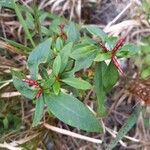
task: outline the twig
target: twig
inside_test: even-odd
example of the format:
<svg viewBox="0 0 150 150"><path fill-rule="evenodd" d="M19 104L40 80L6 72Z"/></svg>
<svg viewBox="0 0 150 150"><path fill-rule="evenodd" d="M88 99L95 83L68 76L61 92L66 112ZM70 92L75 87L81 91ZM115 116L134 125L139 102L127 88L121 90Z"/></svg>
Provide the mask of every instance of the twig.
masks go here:
<svg viewBox="0 0 150 150"><path fill-rule="evenodd" d="M0 144L0 148L7 148L9 150L22 150L22 148L15 147L9 144L5 143L4 144Z"/></svg>
<svg viewBox="0 0 150 150"><path fill-rule="evenodd" d="M101 140L89 137L78 134L67 130L63 129L50 125L46 123L44 123L44 125L46 128L56 132L61 133L61 134L70 136L76 138L87 141L94 143L100 144L103 142Z"/></svg>
<svg viewBox="0 0 150 150"><path fill-rule="evenodd" d="M0 97L3 98L7 98L19 96L22 95L18 92L4 92L6 93L2 93Z"/></svg>
<svg viewBox="0 0 150 150"><path fill-rule="evenodd" d="M9 80L0 86L0 90L10 84L13 80Z"/></svg>
<svg viewBox="0 0 150 150"><path fill-rule="evenodd" d="M103 128L106 128L102 130L106 131L104 130L108 131L108 130L112 132L114 133L112 134L116 134L117 136L118 132L111 129L105 126L102 120L101 121L101 122L103 126ZM135 142L140 142L140 140L135 138L133 138L129 136L124 136L124 138L128 139ZM95 116L96 114L96 112L94 110L92 111Z"/></svg>
<svg viewBox="0 0 150 150"><path fill-rule="evenodd" d="M124 136L124 138L128 139L135 142L140 142L140 140L129 136ZM105 126L105 129L108 131L110 131L114 133L114 134L118 134L118 132L111 129Z"/></svg>

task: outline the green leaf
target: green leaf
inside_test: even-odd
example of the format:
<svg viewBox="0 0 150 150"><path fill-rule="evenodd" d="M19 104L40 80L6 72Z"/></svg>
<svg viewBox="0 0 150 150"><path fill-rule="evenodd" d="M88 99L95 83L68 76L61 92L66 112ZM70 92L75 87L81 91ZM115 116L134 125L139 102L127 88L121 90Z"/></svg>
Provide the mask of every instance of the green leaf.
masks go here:
<svg viewBox="0 0 150 150"><path fill-rule="evenodd" d="M55 33L58 34L60 34L60 30L59 25L64 22L64 19L61 17L58 16L56 17L55 18L50 25L50 30Z"/></svg>
<svg viewBox="0 0 150 150"><path fill-rule="evenodd" d="M118 40L117 39L119 38L112 36L108 36L110 37L106 39L106 44L108 49L111 50L113 49L116 44L116 43Z"/></svg>
<svg viewBox="0 0 150 150"><path fill-rule="evenodd" d="M60 91L60 85L59 81L56 80L53 85L53 90L56 96L57 95L58 95Z"/></svg>
<svg viewBox="0 0 150 150"><path fill-rule="evenodd" d="M34 30L35 26L34 21L34 19L31 13L27 11L26 14L26 24L28 28Z"/></svg>
<svg viewBox="0 0 150 150"><path fill-rule="evenodd" d="M105 104L106 98L106 91L105 93L103 82L104 82L103 77L105 73L107 66L108 65L104 62L100 62L96 64L96 68L94 78L94 83L97 99L97 104L98 104L97 108L97 112L98 112L100 116L106 116L107 113Z"/></svg>
<svg viewBox="0 0 150 150"><path fill-rule="evenodd" d="M96 46L92 44L90 45L84 44L80 44L78 45L74 48L72 53L71 53L70 57L76 60L75 63L75 67L74 65L73 71L76 72L84 68L88 68L92 63L95 57L98 50Z"/></svg>
<svg viewBox="0 0 150 150"><path fill-rule="evenodd" d="M70 78L74 78L75 76L74 72L73 71L72 69L71 71L65 72L63 73L61 77L63 78L61 79Z"/></svg>
<svg viewBox="0 0 150 150"><path fill-rule="evenodd" d="M106 70L103 78L104 82L103 82L105 89L106 92L109 92L116 83L117 82L119 78L119 74L117 69L116 66L111 62L113 61L111 61Z"/></svg>
<svg viewBox="0 0 150 150"><path fill-rule="evenodd" d="M43 114L44 110L44 102L43 95L41 95L36 101L35 113L34 114L33 122L32 126L34 127L38 125L39 124Z"/></svg>
<svg viewBox="0 0 150 150"><path fill-rule="evenodd" d="M15 77L19 79L22 79L26 77L22 72L19 72L11 69L11 74Z"/></svg>
<svg viewBox="0 0 150 150"><path fill-rule="evenodd" d="M67 124L77 128L82 129L89 132L100 132L102 129L99 123L96 119L94 115L92 113L84 104L74 97L71 96L67 94L61 93L60 94L56 96L57 95L47 95L46 100L47 105L48 107L48 111L50 112L59 119Z"/></svg>
<svg viewBox="0 0 150 150"><path fill-rule="evenodd" d="M126 57L127 58L132 56L136 54L138 50L138 47L135 46L130 44L131 45L127 44L129 45L124 45L123 47L118 50L120 51L117 51L116 56L119 58L125 58ZM102 52L99 52L94 60L94 61L98 62L103 61L110 59L111 59L111 51L110 51L106 53Z"/></svg>
<svg viewBox="0 0 150 150"><path fill-rule="evenodd" d="M65 31L67 35L67 42L75 42L79 40L80 36L79 30L77 28L75 23L71 22L69 22L69 24L65 27Z"/></svg>
<svg viewBox="0 0 150 150"><path fill-rule="evenodd" d="M95 61L97 61L98 62L107 60L111 58L111 52L107 52L107 53L102 52L98 54L94 60Z"/></svg>
<svg viewBox="0 0 150 150"><path fill-rule="evenodd" d="M41 26L41 30L42 34L47 36L48 38L51 34L50 30L46 27L45 26Z"/></svg>
<svg viewBox="0 0 150 150"><path fill-rule="evenodd" d="M52 41L52 39L50 38L43 42L33 49L34 50L30 53L27 63L28 61L28 64L30 72L32 79L37 79L38 73L38 69L39 71L38 66L42 63L46 63L51 53L51 49L50 49Z"/></svg>
<svg viewBox="0 0 150 150"><path fill-rule="evenodd" d="M61 63L61 71L60 72L64 71L65 67L66 68L70 54L72 49L73 44L74 43L70 42L68 44L63 47L63 50L62 48L60 52L61 60L63 60Z"/></svg>
<svg viewBox="0 0 150 150"><path fill-rule="evenodd" d="M84 27L90 32L90 33L99 37L104 41L106 41L106 40L108 37L106 33L97 26L93 25L88 25Z"/></svg>
<svg viewBox="0 0 150 150"><path fill-rule="evenodd" d="M17 15L17 17L18 17L21 24L22 25L25 32L25 33L30 41L33 47L35 47L35 44L32 38L32 36L30 32L24 19L22 15L20 14L22 13L19 8L15 2L15 0L12 0L13 6Z"/></svg>
<svg viewBox="0 0 150 150"><path fill-rule="evenodd" d="M39 20L41 24L42 23L48 18L50 13L45 11L43 12L44 11L40 12Z"/></svg>
<svg viewBox="0 0 150 150"><path fill-rule="evenodd" d="M89 85L91 84L86 81L81 79L75 78L68 78L64 79L61 81L75 88L85 90L89 89L93 86Z"/></svg>
<svg viewBox="0 0 150 150"><path fill-rule="evenodd" d="M56 41L56 49L58 52L62 49L63 45L63 42L61 38L59 36Z"/></svg>
<svg viewBox="0 0 150 150"><path fill-rule="evenodd" d="M86 57L90 55L92 55L92 52L93 54L96 50L96 46L94 45L85 45L87 46L82 46L76 49L74 49L70 56L72 58L76 60L78 60Z"/></svg>
<svg viewBox="0 0 150 150"><path fill-rule="evenodd" d="M59 73L61 68L61 59L60 55L57 55L57 56L54 61L53 66L53 73L56 75L54 76L58 76Z"/></svg>
<svg viewBox="0 0 150 150"><path fill-rule="evenodd" d="M47 71L45 67L41 65L39 70L40 76L43 78L41 79L48 80L49 78L49 76Z"/></svg>
<svg viewBox="0 0 150 150"><path fill-rule="evenodd" d="M129 56L131 57L131 56L135 55L140 49L139 46L133 44L127 44L127 45L125 45L119 49L119 51L117 52L116 56L121 55L121 57L126 57L126 55L129 57ZM124 52L126 55L124 55ZM126 53L125 52L126 52Z"/></svg>
<svg viewBox="0 0 150 150"><path fill-rule="evenodd" d="M83 58L79 59L75 61L75 65L73 69L73 72L76 72L84 68L87 68L91 66L94 59L96 55L96 51L94 52L91 54L90 54Z"/></svg>
<svg viewBox="0 0 150 150"><path fill-rule="evenodd" d="M50 89L51 87L54 83L56 79L55 78L53 74L51 74L48 79L47 78L44 82L44 86L42 86L46 89Z"/></svg>
<svg viewBox="0 0 150 150"><path fill-rule="evenodd" d="M118 133L116 137L111 143L108 147L107 150L112 150L117 144L129 131L134 125L137 121L140 113L142 109L140 106L139 108L134 110L134 111L129 117L126 122L121 128Z"/></svg>
<svg viewBox="0 0 150 150"><path fill-rule="evenodd" d="M36 95L37 91L35 88L31 87L26 83L21 80L20 78L22 75L18 72L13 72L13 83L16 89L24 96L29 99L34 99Z"/></svg>

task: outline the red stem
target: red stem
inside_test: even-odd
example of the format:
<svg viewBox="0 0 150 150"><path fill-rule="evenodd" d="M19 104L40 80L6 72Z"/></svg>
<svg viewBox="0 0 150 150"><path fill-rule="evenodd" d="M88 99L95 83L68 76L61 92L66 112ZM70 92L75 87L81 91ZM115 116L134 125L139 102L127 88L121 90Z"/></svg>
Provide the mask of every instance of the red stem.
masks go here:
<svg viewBox="0 0 150 150"><path fill-rule="evenodd" d="M121 46L122 48L122 44L123 45L125 41L125 37L121 38L117 41L117 42L115 46L112 51L112 58L111 56L112 60L112 61L121 74L124 76L124 74L123 70L122 70L120 65L115 57L115 55L117 51ZM108 52L109 50L105 47L106 46L100 43L100 45L102 48L104 52Z"/></svg>
<svg viewBox="0 0 150 150"><path fill-rule="evenodd" d="M116 60L114 56L112 59L112 61L116 67L122 75L123 77L124 75L124 73L121 67L120 66L120 65L117 60L117 58Z"/></svg>
<svg viewBox="0 0 150 150"><path fill-rule="evenodd" d="M65 25L63 24L61 24L59 25L61 34L60 36L65 40L67 40L67 36L65 32L64 33L64 29Z"/></svg>
<svg viewBox="0 0 150 150"><path fill-rule="evenodd" d="M38 89L36 96L36 99L38 99L42 93L42 88L41 90L40 86L37 81L36 81L32 79L23 79L23 82L27 82L26 83L33 86Z"/></svg>
<svg viewBox="0 0 150 150"><path fill-rule="evenodd" d="M23 82L25 82L29 84L30 85L39 86L38 82L32 79L23 79Z"/></svg>
<svg viewBox="0 0 150 150"><path fill-rule="evenodd" d="M36 95L36 99L37 99L41 96L42 92L42 89L40 88L37 93Z"/></svg>
<svg viewBox="0 0 150 150"><path fill-rule="evenodd" d="M118 49L122 47L125 41L126 37L121 37L123 38L120 38L117 42L115 46L112 50L112 56L114 56Z"/></svg>

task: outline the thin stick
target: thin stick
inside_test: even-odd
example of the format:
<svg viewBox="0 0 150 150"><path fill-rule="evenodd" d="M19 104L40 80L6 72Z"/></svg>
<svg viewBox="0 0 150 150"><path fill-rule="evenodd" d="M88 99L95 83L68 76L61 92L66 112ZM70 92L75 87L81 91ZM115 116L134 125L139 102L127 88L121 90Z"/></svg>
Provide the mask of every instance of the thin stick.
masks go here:
<svg viewBox="0 0 150 150"><path fill-rule="evenodd" d="M1 94L0 98L7 98L19 96L22 95L18 92L6 92Z"/></svg>
<svg viewBox="0 0 150 150"><path fill-rule="evenodd" d="M108 129L105 127L106 131L110 133L112 136L112 137L116 138L116 134L112 131ZM127 146L121 139L119 142L123 147L127 147Z"/></svg>
<svg viewBox="0 0 150 150"><path fill-rule="evenodd" d="M18 141L13 141L12 144L14 143L18 145L20 145L28 142L29 141L30 141L36 137L39 136L40 133L35 133L37 134L34 134L30 136L24 138Z"/></svg>
<svg viewBox="0 0 150 150"><path fill-rule="evenodd" d="M10 84L13 80L9 80L0 86L0 90Z"/></svg>
<svg viewBox="0 0 150 150"><path fill-rule="evenodd" d="M104 31L108 29L111 25L117 21L127 10L131 7L132 3L131 1L122 11L122 12L117 15L105 28Z"/></svg>
<svg viewBox="0 0 150 150"><path fill-rule="evenodd" d="M22 148L18 148L6 143L2 144L0 144L0 148L7 148L9 150L22 150Z"/></svg>
<svg viewBox="0 0 150 150"><path fill-rule="evenodd" d="M140 142L140 140L129 136L124 136L124 138L128 139L135 142ZM118 133L118 132L111 129L105 126L105 129L108 131L110 131L117 135Z"/></svg>
<svg viewBox="0 0 150 150"><path fill-rule="evenodd" d="M78 134L67 130L63 129L50 125L46 123L44 123L44 125L46 128L56 132L61 133L61 134L70 136L76 138L87 141L94 143L100 144L103 142L101 140L89 137Z"/></svg>

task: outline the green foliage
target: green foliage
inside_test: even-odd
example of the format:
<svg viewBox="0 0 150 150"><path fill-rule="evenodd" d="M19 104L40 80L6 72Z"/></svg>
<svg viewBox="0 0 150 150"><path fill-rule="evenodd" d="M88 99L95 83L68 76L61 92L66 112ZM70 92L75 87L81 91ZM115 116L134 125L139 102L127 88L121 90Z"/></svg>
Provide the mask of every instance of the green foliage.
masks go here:
<svg viewBox="0 0 150 150"><path fill-rule="evenodd" d="M76 60L75 63L74 70L73 68L74 72L81 70L81 69L90 67L94 59L99 48L95 45L94 44L86 43L85 45L84 41L82 45L81 43L77 45L76 45L72 51L71 55L69 56L72 58Z"/></svg>
<svg viewBox="0 0 150 150"><path fill-rule="evenodd" d="M44 111L44 101L43 96L40 96L38 100L36 102L35 112L33 120L33 126L37 126L39 123L42 117L42 115Z"/></svg>
<svg viewBox="0 0 150 150"><path fill-rule="evenodd" d="M128 44L119 49L119 51L117 51L116 56L119 58L128 58L135 55L139 50L139 47L136 46L132 44ZM110 51L106 53L105 53L101 51L100 50L97 54L96 58L93 60L97 62L108 60L111 58L111 51Z"/></svg>
<svg viewBox="0 0 150 150"><path fill-rule="evenodd" d="M54 61L53 66L53 73L56 75L54 76L58 76L59 73L61 68L61 59L60 55L57 55L57 56Z"/></svg>
<svg viewBox="0 0 150 150"><path fill-rule="evenodd" d="M108 37L106 33L97 26L92 25L84 27L92 34L98 37L104 41L106 41L106 40Z"/></svg>
<svg viewBox="0 0 150 150"><path fill-rule="evenodd" d="M81 79L75 78L65 78L67 79L63 79L62 81L67 84L75 88L79 89L86 90L91 88L91 86L88 82Z"/></svg>
<svg viewBox="0 0 150 150"><path fill-rule="evenodd" d="M60 91L60 82L56 80L53 85L53 90L56 96L57 95L58 95Z"/></svg>
<svg viewBox="0 0 150 150"><path fill-rule="evenodd" d="M40 123L45 105L47 106L49 112L53 114L55 117L72 126L90 132L98 132L102 131L101 123L96 118L90 110L79 100L82 96L82 92L86 94L87 90L93 90L93 80L94 82L94 89L96 93L97 107L97 111L100 117L106 117L107 109L105 104L107 100L105 95L111 90L118 80L119 76L117 69L112 62L111 60L108 66L105 61L111 59L112 55L112 49L117 41L117 37L110 37L97 26L81 26L72 22L68 21L63 18L38 10L36 6L33 11L26 11L13 1L13 7L23 27L27 37L30 41L29 46L32 44L33 47L32 52L30 47L7 41L19 48L21 48L27 54L30 52L27 63L31 78L26 81L26 76L16 72L13 72L13 83L17 90L24 96L29 99L36 100L36 108L33 120L33 126L36 126ZM116 58L131 57L136 51L136 46L128 44L119 49L116 55ZM96 37L100 41L104 42L109 48L109 52L103 52L103 51L98 42L93 40L92 36ZM45 26L41 25L46 18L51 19L52 22L50 26ZM90 77L86 75L86 68L90 68L94 76ZM7 127L7 120L3 120L6 127ZM78 99L74 98L78 96ZM21 14L25 13L25 15Z"/></svg>
<svg viewBox="0 0 150 150"><path fill-rule="evenodd" d="M66 67L68 63L69 57L70 56L73 45L73 44L74 43L70 42L64 46L60 51L61 61L62 59L61 64L61 72L64 71L64 70Z"/></svg>
<svg viewBox="0 0 150 150"><path fill-rule="evenodd" d="M24 96L29 99L31 99L35 98L35 96L37 92L37 90L35 88L31 87L26 83L21 80L22 74L18 72L13 72L15 71L12 72L13 76L13 82L16 89Z"/></svg>
<svg viewBox="0 0 150 150"><path fill-rule="evenodd" d="M108 65L104 62L100 62L96 64L96 68L94 78L95 92L96 90L97 102L98 106L97 107L97 112L98 112L100 116L106 116L107 112L106 113L106 108L105 104L106 100L106 95L112 88L116 83L119 77L119 74L116 68L112 62L107 66Z"/></svg>
<svg viewBox="0 0 150 150"><path fill-rule="evenodd" d="M78 29L77 30L77 25L72 22L69 22L65 29L67 36L67 42L74 42L78 41L80 37L80 33Z"/></svg>
<svg viewBox="0 0 150 150"><path fill-rule="evenodd" d="M104 84L105 91L109 92L116 83L117 82L119 78L119 74L117 70L115 65L111 62L110 63L107 68L105 72L104 71L103 80L103 86Z"/></svg>
<svg viewBox="0 0 150 150"><path fill-rule="evenodd" d="M76 49L72 50L74 51L72 52L70 57L71 57L76 60L78 60L84 58L85 58L93 53L94 53L94 52L96 49L97 48L93 45L79 45Z"/></svg>
<svg viewBox="0 0 150 150"><path fill-rule="evenodd" d="M53 115L54 115L61 120L66 123L70 125L78 128L81 129L85 130L89 132L100 132L101 128L100 125L88 108L84 106L84 104L80 102L77 98L74 98L74 97L67 94L61 93L57 96L53 94L46 95L46 97L45 97L48 108L49 111L53 113Z"/></svg>
<svg viewBox="0 0 150 150"><path fill-rule="evenodd" d="M31 73L31 77L34 79L37 79L38 71L38 66L42 63L46 63L51 53L51 49L50 49L52 41L51 37L50 39L48 39L45 41L41 43L35 48L33 50L30 54L28 59L28 63L29 69Z"/></svg>
<svg viewBox="0 0 150 150"><path fill-rule="evenodd" d="M107 68L107 64L104 62L100 62L96 64L96 66L94 78L94 82L95 90L97 98L97 111L99 114L99 115L103 117L103 116L107 116L105 115L107 114L105 105L106 99L106 92L104 88L104 79L103 81L104 75L105 73Z"/></svg>

